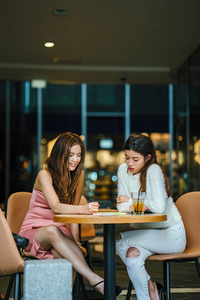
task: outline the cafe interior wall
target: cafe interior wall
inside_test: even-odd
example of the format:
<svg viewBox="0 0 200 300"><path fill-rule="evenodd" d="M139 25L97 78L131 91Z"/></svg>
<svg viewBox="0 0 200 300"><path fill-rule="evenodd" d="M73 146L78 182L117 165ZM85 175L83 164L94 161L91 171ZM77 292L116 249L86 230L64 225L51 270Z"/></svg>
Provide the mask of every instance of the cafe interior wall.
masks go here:
<svg viewBox="0 0 200 300"><path fill-rule="evenodd" d="M117 168L124 160L123 146L125 138L125 125L124 118L125 104L124 95L125 85L108 85L87 85L87 92L87 137L82 137L87 139L87 151L85 167L86 176L84 192L86 196L99 200L111 200L113 206L117 189ZM30 82L9 82L0 81L0 128L1 136L0 159L0 203L5 203L9 194L18 191L31 191L37 171L37 90L32 88ZM199 49L179 70L179 84L173 86L174 111L173 116L173 150L171 158L173 169L172 188L174 200L185 191L200 190L200 135L199 128L200 102ZM170 158L169 149L170 138L169 129L169 91L168 86L154 85L130 85L130 132L143 132L152 138L156 147L159 162L169 177ZM42 120L41 159L41 168L47 157L50 143L60 132L69 131L81 134L81 85L70 85L48 84L43 91ZM5 144L9 139L9 147L6 151ZM7 189L6 186L6 168L10 168L7 172ZM9 106L6 101L9 90Z"/></svg>

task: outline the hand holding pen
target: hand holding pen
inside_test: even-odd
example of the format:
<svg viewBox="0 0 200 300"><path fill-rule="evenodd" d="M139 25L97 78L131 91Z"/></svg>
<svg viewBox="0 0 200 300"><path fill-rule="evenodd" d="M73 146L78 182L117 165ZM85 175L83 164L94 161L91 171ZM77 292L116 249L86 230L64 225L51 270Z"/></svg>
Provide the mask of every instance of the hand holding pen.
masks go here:
<svg viewBox="0 0 200 300"><path fill-rule="evenodd" d="M93 202L92 199L90 199L89 197L87 206L88 210L89 215L90 214L97 213L100 206L98 202Z"/></svg>
<svg viewBox="0 0 200 300"><path fill-rule="evenodd" d="M106 216L111 215L109 216L113 215L111 216L116 215L126 215L126 213L116 212L98 212L98 209L97 211L93 211L93 215ZM88 201L90 203L97 203L98 204L98 208L100 205L98 203L99 202L93 202L91 198L89 198Z"/></svg>

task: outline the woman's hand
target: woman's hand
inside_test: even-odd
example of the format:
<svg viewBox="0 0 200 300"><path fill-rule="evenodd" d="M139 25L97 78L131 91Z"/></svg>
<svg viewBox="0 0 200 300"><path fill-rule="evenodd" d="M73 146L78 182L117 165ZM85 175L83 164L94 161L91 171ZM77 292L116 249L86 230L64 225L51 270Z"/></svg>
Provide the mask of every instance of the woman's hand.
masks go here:
<svg viewBox="0 0 200 300"><path fill-rule="evenodd" d="M98 212L98 208L101 206L97 203L99 202L91 202L83 206L85 211L84 213L87 214L91 214L96 213Z"/></svg>
<svg viewBox="0 0 200 300"><path fill-rule="evenodd" d="M130 205L129 207L129 211L132 212L133 212L133 205Z"/></svg>
<svg viewBox="0 0 200 300"><path fill-rule="evenodd" d="M130 198L131 197L129 197L125 195L118 195L116 199L117 203L119 203L128 202Z"/></svg>
<svg viewBox="0 0 200 300"><path fill-rule="evenodd" d="M144 211L149 210L151 210L148 206L144 205Z"/></svg>

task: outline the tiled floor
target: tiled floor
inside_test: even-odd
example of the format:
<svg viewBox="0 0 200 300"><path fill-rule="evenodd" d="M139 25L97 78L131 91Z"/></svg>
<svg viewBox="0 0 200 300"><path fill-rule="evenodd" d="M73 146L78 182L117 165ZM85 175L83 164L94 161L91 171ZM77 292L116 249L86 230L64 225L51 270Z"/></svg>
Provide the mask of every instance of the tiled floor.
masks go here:
<svg viewBox="0 0 200 300"><path fill-rule="evenodd" d="M200 279L198 276L195 264L193 263L171 263L171 300L200 300ZM120 296L117 297L117 300L126 300L126 294L129 282L125 267L121 260L117 256L117 284L123 288L123 291ZM147 269L151 276L153 280L162 283L163 280L162 275L162 263L158 262L153 262L147 261L146 265ZM103 254L101 250L101 245L99 245L99 252L95 252L92 250L93 269L99 274L103 277ZM97 293L92 291L90 287L87 282L85 282L86 288L88 292L89 299L103 299L103 297ZM0 278L0 292L4 294L5 293L9 278ZM131 296L131 300L137 300L133 290L133 294ZM83 299L81 295L78 297L74 297L74 299ZM11 296L13 297L13 292Z"/></svg>

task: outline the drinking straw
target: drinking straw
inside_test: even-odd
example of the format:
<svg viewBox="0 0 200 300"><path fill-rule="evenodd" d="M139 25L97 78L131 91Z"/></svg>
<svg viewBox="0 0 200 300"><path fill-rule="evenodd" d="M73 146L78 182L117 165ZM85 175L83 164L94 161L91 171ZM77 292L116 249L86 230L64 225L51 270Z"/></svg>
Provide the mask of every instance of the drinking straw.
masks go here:
<svg viewBox="0 0 200 300"><path fill-rule="evenodd" d="M139 202L140 194L141 186L138 191L138 195L137 206L137 213L139 213Z"/></svg>

